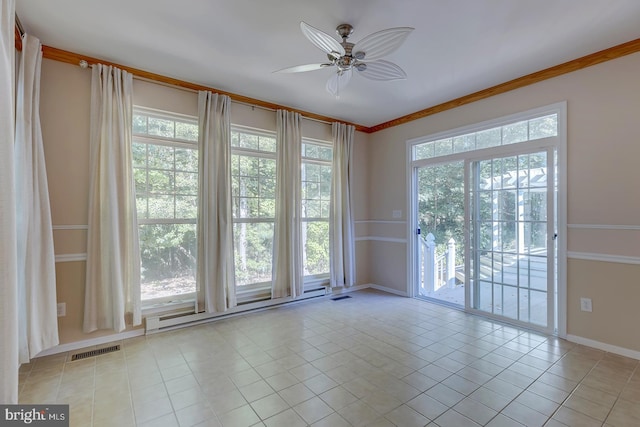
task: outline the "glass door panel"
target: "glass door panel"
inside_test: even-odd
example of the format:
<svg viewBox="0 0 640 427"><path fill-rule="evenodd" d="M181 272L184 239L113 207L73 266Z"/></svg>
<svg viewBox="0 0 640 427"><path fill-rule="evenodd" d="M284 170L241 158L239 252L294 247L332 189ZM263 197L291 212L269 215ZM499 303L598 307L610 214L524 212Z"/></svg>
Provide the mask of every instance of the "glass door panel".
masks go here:
<svg viewBox="0 0 640 427"><path fill-rule="evenodd" d="M418 296L438 300L438 301L461 306L465 306L465 246L464 231L465 205L464 160L450 163L422 167L416 169L417 209L417 218L420 232L417 236L418 258Z"/></svg>
<svg viewBox="0 0 640 427"><path fill-rule="evenodd" d="M555 252L547 249L555 226L554 221L548 222L548 210L554 200L554 170L548 171L549 151L482 160L471 163L470 196L470 255L472 259L469 270L472 300L471 308L547 329L554 321L549 318L550 308L554 301L548 297L553 294L555 288L554 259L549 263L548 254L555 258Z"/></svg>

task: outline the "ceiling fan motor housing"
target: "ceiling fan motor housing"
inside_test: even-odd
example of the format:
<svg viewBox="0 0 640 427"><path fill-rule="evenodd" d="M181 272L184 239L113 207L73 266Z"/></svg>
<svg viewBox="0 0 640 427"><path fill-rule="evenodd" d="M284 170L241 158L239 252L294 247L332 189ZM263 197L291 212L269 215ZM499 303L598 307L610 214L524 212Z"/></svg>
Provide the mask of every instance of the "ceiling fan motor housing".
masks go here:
<svg viewBox="0 0 640 427"><path fill-rule="evenodd" d="M343 38L343 40L347 38L352 34L354 30L352 26L349 24L340 24L336 29L337 34L342 38Z"/></svg>

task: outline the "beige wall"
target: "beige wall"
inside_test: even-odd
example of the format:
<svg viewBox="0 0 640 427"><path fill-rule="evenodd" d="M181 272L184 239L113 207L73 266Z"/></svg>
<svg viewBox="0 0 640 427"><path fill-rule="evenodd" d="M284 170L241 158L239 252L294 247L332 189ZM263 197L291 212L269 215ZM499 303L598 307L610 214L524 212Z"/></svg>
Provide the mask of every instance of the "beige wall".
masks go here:
<svg viewBox="0 0 640 427"><path fill-rule="evenodd" d="M86 253L86 229L88 212L90 89L91 72L71 65L45 59L42 65L41 88L41 117L51 203L53 224L59 229L54 230L54 240L56 255L74 255L81 259ZM67 315L58 319L61 344L84 340L111 334L110 330L84 334L82 330L84 291L85 261L56 262L57 296L58 302L65 302ZM134 80L134 105L197 116L197 93L146 81ZM232 102L231 117L234 124L275 131L276 125L275 112ZM356 218L368 218L367 194L368 178L368 161L360 161L354 168L354 210ZM323 140L331 140L331 125L305 119L302 125L303 136ZM357 268L363 272L358 275L358 283L368 283L368 260L366 243L357 246ZM356 133L354 157L360 159L368 159L368 134Z"/></svg>
<svg viewBox="0 0 640 427"><path fill-rule="evenodd" d="M568 223L575 225L568 230L567 243L570 252L615 255L638 258L640 254L640 231L627 229L600 230L577 225L640 225L640 169L637 165L640 154L640 129L638 125L640 114L640 83L640 54L634 54L451 110L374 134L371 139L370 187L369 209L372 218L390 220L392 209L407 209L406 170L406 140L460 127L562 101L567 101L568 121ZM635 309L635 302L640 301L640 265L570 259L568 263L567 293L568 297L568 334L640 352L640 343L637 326L640 322L640 310ZM371 281L401 291L406 291L406 252L399 243L375 241L370 248L372 260ZM579 297L593 298L593 313L579 311ZM385 260L384 268L372 267L380 265L374 259ZM384 232L392 234L388 223ZM405 229L402 238L407 238Z"/></svg>

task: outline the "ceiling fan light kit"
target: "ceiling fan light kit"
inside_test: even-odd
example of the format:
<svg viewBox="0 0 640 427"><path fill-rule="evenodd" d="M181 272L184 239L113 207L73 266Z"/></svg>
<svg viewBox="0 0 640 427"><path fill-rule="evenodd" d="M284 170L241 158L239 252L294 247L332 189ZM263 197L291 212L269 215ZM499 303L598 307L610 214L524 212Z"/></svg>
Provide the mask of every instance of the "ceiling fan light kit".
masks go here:
<svg viewBox="0 0 640 427"><path fill-rule="evenodd" d="M336 29L337 34L342 38L342 42L338 42L335 38L304 22L300 22L302 32L309 41L326 54L329 62L300 65L276 71L282 73L291 73L312 71L336 66L336 71L327 81L326 90L334 96L339 97L340 90L348 84L355 69L357 74L374 81L384 81L406 79L406 73L397 65L391 62L380 59L396 50L404 41L413 29L409 27L399 27L387 29L368 35L355 44L348 41L354 29L350 24L341 24Z"/></svg>

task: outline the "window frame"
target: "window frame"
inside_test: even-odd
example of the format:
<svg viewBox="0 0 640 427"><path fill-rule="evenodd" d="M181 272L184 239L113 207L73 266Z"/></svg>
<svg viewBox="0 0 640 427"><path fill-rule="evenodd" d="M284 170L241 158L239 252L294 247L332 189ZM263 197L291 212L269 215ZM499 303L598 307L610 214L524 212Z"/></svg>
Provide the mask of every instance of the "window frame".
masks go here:
<svg viewBox="0 0 640 427"><path fill-rule="evenodd" d="M270 296L272 285L272 280L258 282L242 285L235 284L236 295L239 304L264 299ZM273 160L276 164L277 169L277 159L276 150L272 151L268 151L245 147L231 145L231 156L237 155ZM235 132L249 134L262 137L276 138L276 132L272 132L264 130L241 125L231 124L231 135ZM233 207L232 218L232 224L256 224L263 223L272 224L275 228L275 210L273 217L265 217L239 218L235 216L235 210ZM277 175L274 173L274 201L275 199L275 180ZM232 169L231 175L232 183L235 175ZM273 254L270 259L271 267L273 264ZM234 258L235 256L235 247L236 243L234 238ZM232 195L232 201L236 198ZM234 279L236 273L234 270Z"/></svg>
<svg viewBox="0 0 640 427"><path fill-rule="evenodd" d="M182 122L198 126L198 117L139 106L134 106L132 115L143 115L147 117L147 131L149 118L174 121L174 137L135 132L132 122L132 144L145 144L147 149L151 145L174 148L190 149L199 154L199 144L197 139L190 141L186 139L175 137L175 122ZM196 299L196 288L194 291L185 293L146 299L139 298L141 305L145 314L161 311L166 308L173 309L182 306L191 306ZM167 225L192 224L197 226L197 209L196 216L192 218L149 218L137 216L138 232L143 225ZM174 166L171 170L172 173L181 172L195 173L197 183L200 171L183 171L175 168L175 161ZM150 168L148 162L144 168L147 174L152 170L166 170L164 169ZM170 194L174 199L174 217L175 215L175 197L182 194L174 192ZM198 203L197 196L198 187L196 183L196 203ZM149 193L145 192L148 204ZM133 169L142 169L133 165ZM194 267L194 279L196 274ZM148 153L145 158L148 160ZM148 206L146 210L148 215Z"/></svg>
<svg viewBox="0 0 640 427"><path fill-rule="evenodd" d="M301 183L303 182L302 177L302 164L309 164L323 166L328 166L331 170L331 178L333 175L333 143L330 141L302 137L302 145L308 144L331 149L332 157L330 160L304 156L301 149ZM315 290L321 287L328 286L330 277L330 271L325 272L327 273L303 275L303 283L305 291ZM330 206L331 200L329 197L329 214L326 218L322 217L312 217L306 218L301 215L301 231L300 235L302 236L302 231L303 223L320 222L325 222L329 225L330 217ZM301 184L301 205L304 200L311 200L302 198L303 187ZM305 266L302 265L303 273ZM302 246L304 241L300 241ZM329 184L331 187L331 179ZM330 253L326 254L330 257Z"/></svg>

